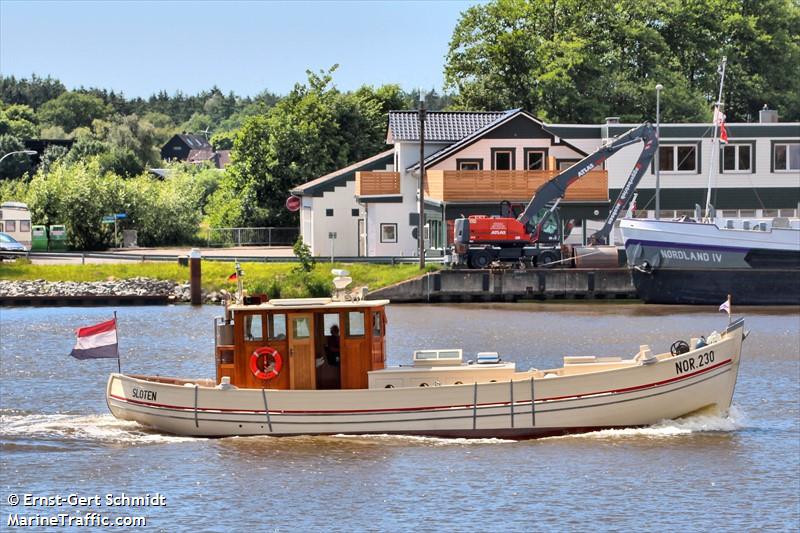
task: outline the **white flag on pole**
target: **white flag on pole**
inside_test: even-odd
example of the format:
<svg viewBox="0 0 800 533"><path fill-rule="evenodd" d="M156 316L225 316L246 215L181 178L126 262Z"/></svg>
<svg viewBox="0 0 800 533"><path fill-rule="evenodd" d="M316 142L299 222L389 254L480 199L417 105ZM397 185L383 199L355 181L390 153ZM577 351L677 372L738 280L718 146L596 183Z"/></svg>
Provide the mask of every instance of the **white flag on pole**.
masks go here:
<svg viewBox="0 0 800 533"><path fill-rule="evenodd" d="M730 299L727 299L726 301L722 303L719 307L719 311L723 311L727 312L730 317L731 312L730 307Z"/></svg>

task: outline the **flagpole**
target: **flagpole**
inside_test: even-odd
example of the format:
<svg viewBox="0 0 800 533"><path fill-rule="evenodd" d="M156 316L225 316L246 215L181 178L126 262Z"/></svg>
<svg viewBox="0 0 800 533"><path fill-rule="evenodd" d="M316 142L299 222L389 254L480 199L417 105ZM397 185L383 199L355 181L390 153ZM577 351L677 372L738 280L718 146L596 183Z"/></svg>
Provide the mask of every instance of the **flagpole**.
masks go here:
<svg viewBox="0 0 800 533"><path fill-rule="evenodd" d="M114 323L115 331L117 339L116 348L116 352L118 364L118 373L122 374L121 373L121 365L119 349L119 331L117 325L117 314L115 310L114 312Z"/></svg>
<svg viewBox="0 0 800 533"><path fill-rule="evenodd" d="M714 123L714 131L712 139L712 150L711 159L709 163L709 168L707 192L706 209L705 218L710 220L712 179L715 160L719 157L718 152L715 148L718 146L717 139L717 134L720 112L720 108L722 104L722 98L725 70L727 60L726 56L723 56L720 69L721 75L718 98L715 104L715 111L712 119Z"/></svg>
<svg viewBox="0 0 800 533"><path fill-rule="evenodd" d="M727 298L728 310L728 326L730 326L731 322L732 311L731 308L731 296L729 293Z"/></svg>

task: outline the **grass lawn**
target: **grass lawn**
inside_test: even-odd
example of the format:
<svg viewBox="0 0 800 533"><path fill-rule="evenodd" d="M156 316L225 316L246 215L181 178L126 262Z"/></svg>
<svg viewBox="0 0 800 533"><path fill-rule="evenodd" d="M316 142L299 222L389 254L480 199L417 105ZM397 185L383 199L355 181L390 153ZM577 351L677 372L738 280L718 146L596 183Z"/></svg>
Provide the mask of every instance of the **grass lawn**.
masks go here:
<svg viewBox="0 0 800 533"><path fill-rule="evenodd" d="M240 263L244 274L244 286L250 294L266 293L273 297L295 297L327 295L332 287L330 269L337 268L348 270L353 280L351 287L366 286L373 290L418 276L420 272L416 264L389 265L326 263L317 264L311 273L297 272L298 263ZM82 265L34 265L19 260L12 263L0 263L0 279L7 280L85 281L100 281L141 277L187 282L189 278L189 268L173 263L153 262L88 264ZM208 291L223 289L234 290L236 284L226 280L235 271L232 263L205 261L202 265L203 288ZM438 266L432 265L427 267L426 271L437 270Z"/></svg>

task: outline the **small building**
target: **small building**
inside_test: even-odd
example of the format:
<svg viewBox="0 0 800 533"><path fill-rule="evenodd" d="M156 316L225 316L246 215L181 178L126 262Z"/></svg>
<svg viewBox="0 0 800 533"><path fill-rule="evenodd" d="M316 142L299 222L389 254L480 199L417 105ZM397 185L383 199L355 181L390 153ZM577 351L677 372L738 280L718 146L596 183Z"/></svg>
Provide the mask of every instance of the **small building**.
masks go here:
<svg viewBox="0 0 800 533"><path fill-rule="evenodd" d="M601 124L546 124L522 109L497 112L428 112L425 124L425 225L423 233L427 255L443 255L451 237L448 227L457 218L474 214L499 215L502 200L521 205L527 203L540 185L637 124L623 124L612 118ZM800 123L779 123L774 115L762 114L761 122L727 124L729 140L711 160L713 124L662 124L659 154L661 218L668 218L693 213L695 204L704 205L710 172L714 194L711 201L724 216L797 216L800 199ZM291 192L301 197L300 232L315 256L413 256L418 254L419 125L417 111L389 111L387 141L390 149L294 188ZM575 220L581 227L606 218L611 200L617 196L642 151L640 142L625 148L570 186L560 207L563 220ZM638 186L637 215L655 217L655 161Z"/></svg>
<svg viewBox="0 0 800 533"><path fill-rule="evenodd" d="M163 160L168 161L174 160L183 161L187 161L192 152L201 152L205 151L213 153L213 148L205 136L193 134L181 133L173 136L161 149L161 156Z"/></svg>

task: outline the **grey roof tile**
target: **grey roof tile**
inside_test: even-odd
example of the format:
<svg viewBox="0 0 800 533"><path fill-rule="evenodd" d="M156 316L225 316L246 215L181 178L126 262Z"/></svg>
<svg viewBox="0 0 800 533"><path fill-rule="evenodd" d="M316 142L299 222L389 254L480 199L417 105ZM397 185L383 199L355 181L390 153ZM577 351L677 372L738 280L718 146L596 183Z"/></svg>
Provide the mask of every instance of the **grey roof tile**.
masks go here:
<svg viewBox="0 0 800 533"><path fill-rule="evenodd" d="M482 129L516 110L509 111L475 112L459 112L430 111L426 113L425 130L425 137L427 141L435 142L439 141L448 142L455 142ZM414 110L407 111L390 111L387 141L389 144L400 141L419 141L419 124L418 111Z"/></svg>

